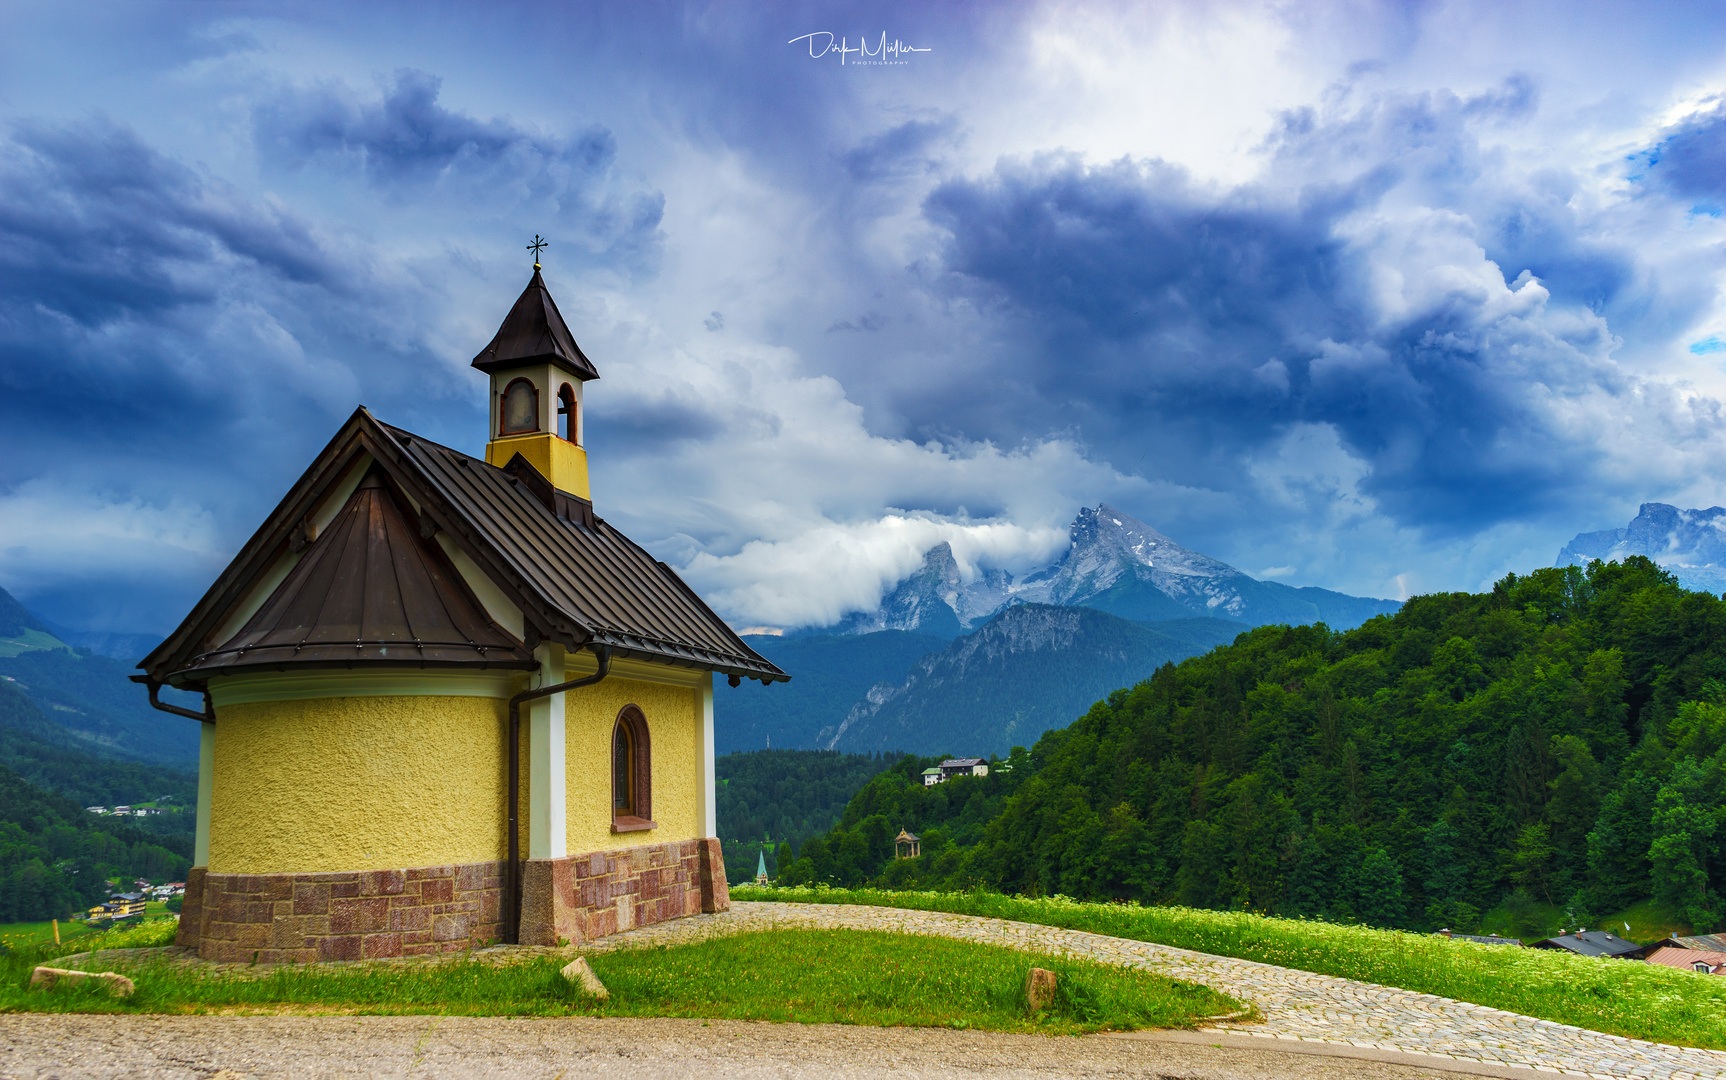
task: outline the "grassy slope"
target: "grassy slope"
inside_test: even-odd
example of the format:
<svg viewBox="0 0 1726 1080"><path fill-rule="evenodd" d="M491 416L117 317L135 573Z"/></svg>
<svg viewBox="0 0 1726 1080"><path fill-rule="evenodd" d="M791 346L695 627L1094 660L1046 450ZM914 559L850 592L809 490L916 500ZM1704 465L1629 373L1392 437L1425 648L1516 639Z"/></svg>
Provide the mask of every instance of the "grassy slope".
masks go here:
<svg viewBox="0 0 1726 1080"><path fill-rule="evenodd" d="M24 652L36 650L59 650L71 652L71 648L48 633L35 629L25 628L9 634L0 635L0 657L14 657Z"/></svg>
<svg viewBox="0 0 1726 1080"><path fill-rule="evenodd" d="M741 935L685 946L598 955L590 961L612 996L604 1003L584 996L558 974L568 958L542 957L507 965L457 959L437 965L319 965L226 975L151 966L106 954L98 966L128 973L139 985L134 998L117 1002L98 988L67 986L41 992L24 989L31 966L62 950L27 950L0 960L0 1011L171 1012L222 1011L399 1014L674 1016L785 1022L957 1027L1061 1034L1144 1027L1190 1027L1198 1019L1234 1011L1241 1006L1224 995L1143 972L949 939L855 931L787 931ZM1057 972L1057 1001L1043 1014L1029 1015L1021 1002L1026 971L1035 964ZM174 924L163 922L116 933L103 946L116 949L167 943Z"/></svg>
<svg viewBox="0 0 1726 1080"><path fill-rule="evenodd" d="M1656 965L1582 957L1562 952L1476 945L1420 934L1208 910L1074 902L1064 898L1023 898L991 893L889 893L876 890L814 889L761 889L747 886L733 888L733 899L866 904L997 917L1151 942L1438 995L1603 1032L1665 1043L1726 1049L1726 980Z"/></svg>

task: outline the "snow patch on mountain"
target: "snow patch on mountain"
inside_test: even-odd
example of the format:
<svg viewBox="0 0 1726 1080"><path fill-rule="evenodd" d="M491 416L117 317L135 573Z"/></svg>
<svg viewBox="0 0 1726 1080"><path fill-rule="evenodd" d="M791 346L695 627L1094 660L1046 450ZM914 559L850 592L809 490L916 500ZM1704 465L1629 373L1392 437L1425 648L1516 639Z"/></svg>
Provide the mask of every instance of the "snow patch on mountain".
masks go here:
<svg viewBox="0 0 1726 1080"><path fill-rule="evenodd" d="M1017 576L995 569L964 570L946 542L928 550L922 566L890 590L875 610L850 613L830 632L867 633L890 628L954 636L973 630L1007 607L1021 603L1093 607L1142 621L1200 616L1238 620L1246 623L1327 621L1338 627L1354 626L1373 615L1396 610L1395 602L1349 597L1319 589L1299 589L1260 581L1221 561L1186 548L1153 527L1107 504L1081 510L1069 529L1070 544L1057 561Z"/></svg>
<svg viewBox="0 0 1726 1080"><path fill-rule="evenodd" d="M1627 527L1579 534L1559 552L1554 566L1583 565L1592 560L1615 561L1634 554L1646 556L1674 574L1686 588L1718 593L1726 589L1726 506L1704 509L1680 509L1670 504L1644 503Z"/></svg>

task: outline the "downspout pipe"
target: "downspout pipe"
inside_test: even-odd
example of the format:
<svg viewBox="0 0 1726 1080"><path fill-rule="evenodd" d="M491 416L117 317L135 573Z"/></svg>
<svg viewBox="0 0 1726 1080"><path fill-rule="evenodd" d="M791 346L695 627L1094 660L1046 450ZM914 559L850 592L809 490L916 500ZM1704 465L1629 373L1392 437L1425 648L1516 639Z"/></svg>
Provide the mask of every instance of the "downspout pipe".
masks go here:
<svg viewBox="0 0 1726 1080"><path fill-rule="evenodd" d="M506 934L508 943L519 944L519 930L522 908L518 818L520 785L520 708L523 703L595 684L606 678L609 672L610 648L602 645L589 647L596 657L598 668L594 675L522 692L511 698L508 703L507 858L506 874L509 900Z"/></svg>
<svg viewBox="0 0 1726 1080"><path fill-rule="evenodd" d="M211 697L207 688L203 691L204 711L200 713L178 706L160 701L158 695L162 684L148 675L141 674L129 677L131 681L147 686L150 706L158 710L213 725L216 721Z"/></svg>

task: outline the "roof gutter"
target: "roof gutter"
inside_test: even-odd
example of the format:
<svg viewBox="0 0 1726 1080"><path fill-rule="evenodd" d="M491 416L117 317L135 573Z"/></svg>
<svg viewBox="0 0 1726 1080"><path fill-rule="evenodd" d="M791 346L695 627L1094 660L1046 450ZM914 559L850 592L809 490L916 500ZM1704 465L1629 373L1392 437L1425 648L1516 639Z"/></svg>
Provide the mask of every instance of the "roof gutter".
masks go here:
<svg viewBox="0 0 1726 1080"><path fill-rule="evenodd" d="M588 646L596 657L598 668L594 675L522 692L509 699L508 709L507 854L506 877L508 884L508 899L506 937L507 943L518 944L522 907L521 883L523 874L520 861L518 820L520 777L520 706L525 702L596 684L609 675L610 648L603 645Z"/></svg>
<svg viewBox="0 0 1726 1080"><path fill-rule="evenodd" d="M150 705L155 709L179 716L214 725L216 721L212 699L207 688L203 690L204 710L201 714L185 708L159 701L159 690L163 684L147 674L131 675L128 680L147 686Z"/></svg>

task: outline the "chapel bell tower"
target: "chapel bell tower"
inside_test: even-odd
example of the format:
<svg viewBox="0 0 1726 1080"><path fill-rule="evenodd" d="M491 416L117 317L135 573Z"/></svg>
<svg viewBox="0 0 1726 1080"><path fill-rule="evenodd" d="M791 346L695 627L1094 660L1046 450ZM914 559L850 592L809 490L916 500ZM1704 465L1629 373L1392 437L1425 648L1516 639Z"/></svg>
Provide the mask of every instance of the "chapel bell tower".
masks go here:
<svg viewBox="0 0 1726 1080"><path fill-rule="evenodd" d="M502 468L519 454L558 490L592 506L584 441L586 418L583 409L583 386L600 375L572 337L542 279L540 263L535 262L532 278L491 341L473 360L471 365L490 376L486 462Z"/></svg>

